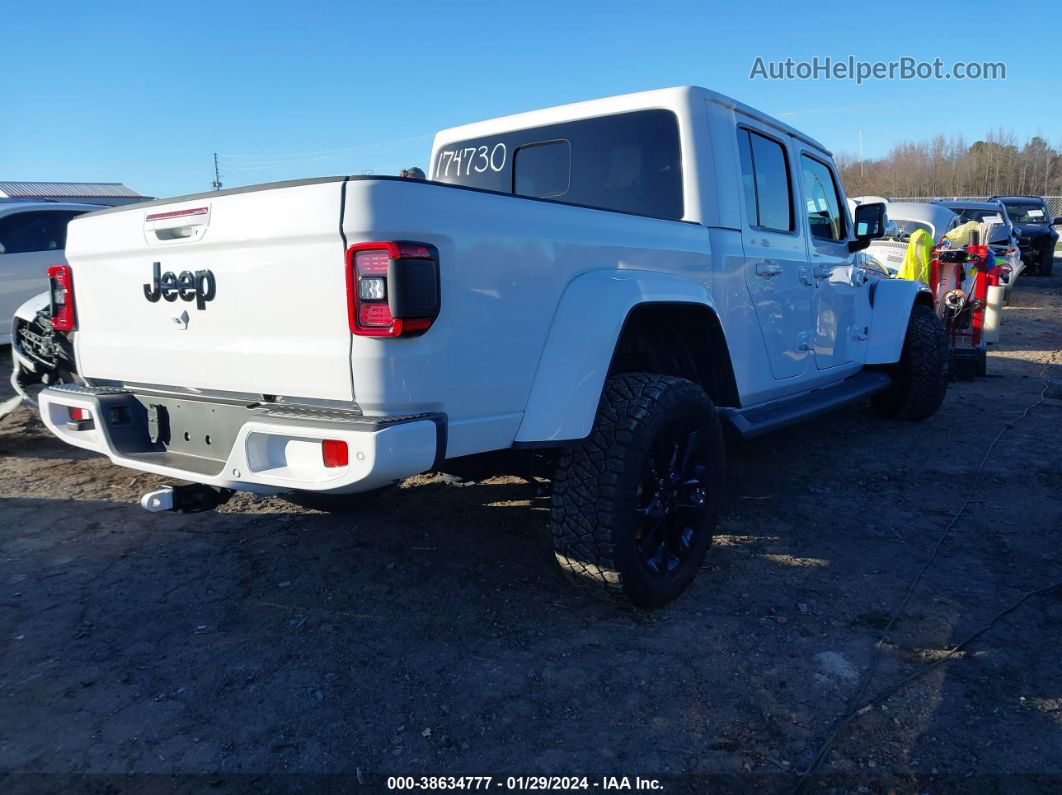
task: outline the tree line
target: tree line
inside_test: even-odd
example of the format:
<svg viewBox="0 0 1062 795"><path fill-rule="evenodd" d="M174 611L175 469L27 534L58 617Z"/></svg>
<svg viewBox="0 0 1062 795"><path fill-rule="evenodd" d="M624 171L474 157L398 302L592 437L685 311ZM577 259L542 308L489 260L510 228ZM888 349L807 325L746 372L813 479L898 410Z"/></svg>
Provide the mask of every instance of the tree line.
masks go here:
<svg viewBox="0 0 1062 795"><path fill-rule="evenodd" d="M1062 153L1040 136L1034 136L1020 144L1013 134L1000 130L970 145L960 136L949 138L938 136L928 141L900 143L881 159L859 161L858 156L843 152L835 157L847 195L882 195L888 197L1015 195L1062 195Z"/></svg>

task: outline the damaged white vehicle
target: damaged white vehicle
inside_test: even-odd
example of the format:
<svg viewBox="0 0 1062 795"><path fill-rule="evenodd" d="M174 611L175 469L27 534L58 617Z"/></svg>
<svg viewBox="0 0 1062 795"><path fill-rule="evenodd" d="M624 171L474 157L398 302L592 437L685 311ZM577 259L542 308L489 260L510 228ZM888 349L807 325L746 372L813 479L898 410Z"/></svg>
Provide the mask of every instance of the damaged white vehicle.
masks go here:
<svg viewBox="0 0 1062 795"><path fill-rule="evenodd" d="M36 392L39 387L63 383L76 383L78 379L72 334L55 329L52 323L51 293L45 292L28 300L17 309L12 319L11 336L12 369L11 384L17 394L32 405L37 405Z"/></svg>
<svg viewBox="0 0 1062 795"><path fill-rule="evenodd" d="M918 230L926 231L934 243L938 243L942 236L958 224L958 215L941 205L932 203L889 201L886 206L888 219L885 234L882 238L872 241L866 252L883 265L891 277L895 278L901 267L907 250L911 235Z"/></svg>

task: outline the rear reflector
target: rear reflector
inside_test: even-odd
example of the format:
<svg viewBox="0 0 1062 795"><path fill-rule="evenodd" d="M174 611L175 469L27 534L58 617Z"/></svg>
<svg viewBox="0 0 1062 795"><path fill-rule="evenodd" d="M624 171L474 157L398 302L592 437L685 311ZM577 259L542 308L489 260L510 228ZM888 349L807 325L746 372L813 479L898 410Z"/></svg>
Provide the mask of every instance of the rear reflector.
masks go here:
<svg viewBox="0 0 1062 795"><path fill-rule="evenodd" d="M358 326L363 329L386 329L391 327L394 322L387 303L364 303L359 306L358 317Z"/></svg>
<svg viewBox="0 0 1062 795"><path fill-rule="evenodd" d="M349 454L347 442L340 440L322 440L322 457L323 463L326 468L336 468L348 466L349 460Z"/></svg>
<svg viewBox="0 0 1062 795"><path fill-rule="evenodd" d="M72 272L69 265L59 265L48 268L52 319L51 320L54 329L60 331L71 331L75 329L75 314Z"/></svg>
<svg viewBox="0 0 1062 795"><path fill-rule="evenodd" d="M89 409L67 406L68 420L66 423L66 429L74 431L84 431L93 429L95 426L93 420L92 414Z"/></svg>

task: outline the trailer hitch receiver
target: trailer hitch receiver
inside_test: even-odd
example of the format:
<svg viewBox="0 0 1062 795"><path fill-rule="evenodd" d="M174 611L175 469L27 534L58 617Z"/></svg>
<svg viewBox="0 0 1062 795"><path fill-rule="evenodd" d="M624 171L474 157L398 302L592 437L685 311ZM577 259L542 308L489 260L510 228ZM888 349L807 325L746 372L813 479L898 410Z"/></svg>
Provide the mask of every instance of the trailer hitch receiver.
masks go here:
<svg viewBox="0 0 1062 795"><path fill-rule="evenodd" d="M212 510L227 502L234 493L232 489L220 489L205 485L194 484L169 484L158 490L145 494L141 499L140 503L143 508L151 512L175 511L185 513L194 513Z"/></svg>

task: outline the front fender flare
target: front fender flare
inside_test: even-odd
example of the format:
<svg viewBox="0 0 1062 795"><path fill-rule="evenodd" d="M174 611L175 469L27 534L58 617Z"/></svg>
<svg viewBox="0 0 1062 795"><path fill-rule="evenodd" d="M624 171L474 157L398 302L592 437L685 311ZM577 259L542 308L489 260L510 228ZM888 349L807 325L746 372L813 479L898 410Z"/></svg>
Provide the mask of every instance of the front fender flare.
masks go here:
<svg viewBox="0 0 1062 795"><path fill-rule="evenodd" d="M632 270L609 270L586 273L571 281L563 292L546 340L515 444L532 446L536 443L560 443L585 438L590 432L616 345L628 315L634 307L649 303L685 303L706 306L715 311L711 296L703 284L672 274Z"/></svg>
<svg viewBox="0 0 1062 795"><path fill-rule="evenodd" d="M869 365L895 363L900 359L913 305L922 293L929 295L928 288L916 281L893 279L880 279L872 287L872 308L865 363Z"/></svg>

